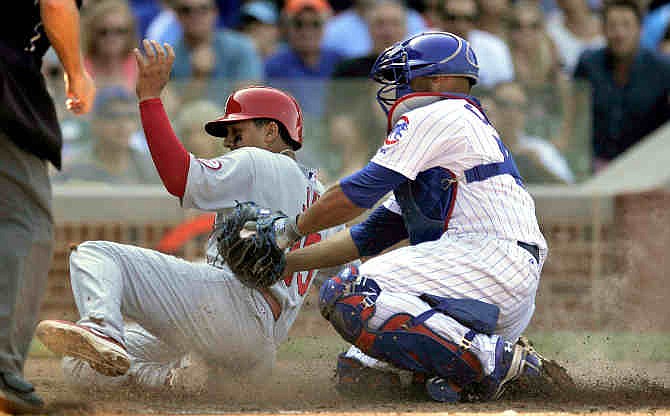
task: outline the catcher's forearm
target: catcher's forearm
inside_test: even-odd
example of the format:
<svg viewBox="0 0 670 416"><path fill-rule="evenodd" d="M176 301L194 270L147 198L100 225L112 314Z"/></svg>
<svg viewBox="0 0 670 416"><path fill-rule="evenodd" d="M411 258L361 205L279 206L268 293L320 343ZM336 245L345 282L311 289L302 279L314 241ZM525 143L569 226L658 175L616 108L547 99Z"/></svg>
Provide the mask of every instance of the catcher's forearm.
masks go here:
<svg viewBox="0 0 670 416"><path fill-rule="evenodd" d="M348 228L337 233L327 240L311 245L296 251L290 252L286 255L286 267L285 272L290 273L297 271L309 270L335 266L344 264L360 257L358 250L352 239Z"/></svg>
<svg viewBox="0 0 670 416"><path fill-rule="evenodd" d="M297 227L301 234L305 235L313 233L345 223L357 217L367 209L356 206L342 190L338 183L329 188L315 204L298 217Z"/></svg>

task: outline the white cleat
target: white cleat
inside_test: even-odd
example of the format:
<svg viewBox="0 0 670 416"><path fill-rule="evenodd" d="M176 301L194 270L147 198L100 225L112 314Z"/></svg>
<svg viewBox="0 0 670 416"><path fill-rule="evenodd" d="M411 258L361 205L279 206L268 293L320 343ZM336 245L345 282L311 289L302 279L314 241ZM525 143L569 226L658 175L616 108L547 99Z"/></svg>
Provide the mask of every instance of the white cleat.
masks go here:
<svg viewBox="0 0 670 416"><path fill-rule="evenodd" d="M112 338L97 333L91 329L71 322L58 320L46 320L39 323L36 330L36 335L49 350L61 356L69 356L82 359L89 363L92 368L103 375L114 377L124 375L130 367L130 360L125 348Z"/></svg>

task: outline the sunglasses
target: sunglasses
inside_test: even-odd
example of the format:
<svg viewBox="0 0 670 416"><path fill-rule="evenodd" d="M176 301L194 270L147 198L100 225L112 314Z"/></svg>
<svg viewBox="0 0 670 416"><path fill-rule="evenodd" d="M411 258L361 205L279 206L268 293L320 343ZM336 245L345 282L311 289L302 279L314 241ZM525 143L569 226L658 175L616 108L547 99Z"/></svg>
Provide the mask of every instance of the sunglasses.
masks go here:
<svg viewBox="0 0 670 416"><path fill-rule="evenodd" d="M129 28L125 27L108 27L106 28L100 28L98 31L98 35L102 37L111 36L124 36L129 34L130 30Z"/></svg>
<svg viewBox="0 0 670 416"><path fill-rule="evenodd" d="M299 29L307 28L318 29L323 26L323 21L320 19L292 19L291 24L294 28Z"/></svg>
<svg viewBox="0 0 670 416"><path fill-rule="evenodd" d="M473 22L477 19L475 15L457 14L446 12L443 15L444 19L449 22L464 21L469 22Z"/></svg>
<svg viewBox="0 0 670 416"><path fill-rule="evenodd" d="M176 13L180 15L205 14L214 8L208 4L202 4L200 5L180 5L175 8Z"/></svg>
<svg viewBox="0 0 670 416"><path fill-rule="evenodd" d="M531 29L536 30L540 28L540 23L539 21L529 22L525 22L513 21L510 23L510 27L515 30L527 29Z"/></svg>

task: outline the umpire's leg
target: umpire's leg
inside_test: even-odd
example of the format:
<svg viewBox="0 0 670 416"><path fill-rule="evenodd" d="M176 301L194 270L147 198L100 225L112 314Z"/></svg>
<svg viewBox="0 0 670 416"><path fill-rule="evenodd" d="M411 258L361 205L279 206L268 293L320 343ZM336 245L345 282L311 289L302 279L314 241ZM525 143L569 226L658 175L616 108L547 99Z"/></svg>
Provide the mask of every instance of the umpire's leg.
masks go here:
<svg viewBox="0 0 670 416"><path fill-rule="evenodd" d="M0 132L0 391L9 401L23 400L28 405L41 405L41 400L31 391L32 387L22 379L23 368L38 317L40 306L45 289L52 255L53 224L50 210L51 190L46 162L19 149Z"/></svg>

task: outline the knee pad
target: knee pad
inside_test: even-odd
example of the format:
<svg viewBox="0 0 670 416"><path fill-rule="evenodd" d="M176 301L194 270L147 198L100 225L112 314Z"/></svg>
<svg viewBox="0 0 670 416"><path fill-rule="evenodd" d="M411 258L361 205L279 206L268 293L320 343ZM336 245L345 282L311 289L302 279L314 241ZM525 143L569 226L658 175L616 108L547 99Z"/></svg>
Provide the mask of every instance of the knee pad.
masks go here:
<svg viewBox="0 0 670 416"><path fill-rule="evenodd" d="M320 288L319 297L319 308L323 317L328 320L330 315L338 300L345 296L359 292L376 292L376 295L381 291L374 280L361 278L357 266L349 265L336 276L325 281Z"/></svg>

